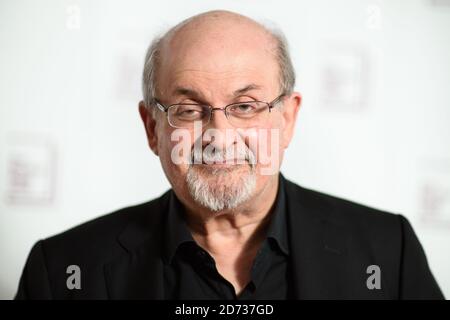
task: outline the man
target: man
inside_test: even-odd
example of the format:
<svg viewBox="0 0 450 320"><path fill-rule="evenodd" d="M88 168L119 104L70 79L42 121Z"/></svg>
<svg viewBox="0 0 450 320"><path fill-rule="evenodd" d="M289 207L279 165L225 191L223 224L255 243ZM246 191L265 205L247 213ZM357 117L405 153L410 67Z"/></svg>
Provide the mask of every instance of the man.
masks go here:
<svg viewBox="0 0 450 320"><path fill-rule="evenodd" d="M145 59L143 82L144 100L138 105L150 148L158 157L172 188L158 199L104 216L56 236L40 241L33 247L23 272L16 299L358 299L442 299L442 294L429 269L424 252L408 221L402 216L383 212L301 187L285 179L278 171L285 151L291 141L302 96L293 90L295 75L283 37L246 17L226 11L214 11L198 15L181 23L153 42Z"/></svg>

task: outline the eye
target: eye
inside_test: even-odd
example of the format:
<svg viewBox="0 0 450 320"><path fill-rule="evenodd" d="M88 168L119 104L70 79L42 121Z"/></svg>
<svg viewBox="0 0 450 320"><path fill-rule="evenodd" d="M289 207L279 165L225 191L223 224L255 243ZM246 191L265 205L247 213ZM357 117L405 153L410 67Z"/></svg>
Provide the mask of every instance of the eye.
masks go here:
<svg viewBox="0 0 450 320"><path fill-rule="evenodd" d="M246 103L241 103L233 105L230 107L230 111L237 114L244 114L253 112L256 108L254 103L248 102L244 102Z"/></svg>
<svg viewBox="0 0 450 320"><path fill-rule="evenodd" d="M204 113L202 106L196 105L176 105L178 106L174 106L173 115L179 118L184 120L188 120L202 118Z"/></svg>

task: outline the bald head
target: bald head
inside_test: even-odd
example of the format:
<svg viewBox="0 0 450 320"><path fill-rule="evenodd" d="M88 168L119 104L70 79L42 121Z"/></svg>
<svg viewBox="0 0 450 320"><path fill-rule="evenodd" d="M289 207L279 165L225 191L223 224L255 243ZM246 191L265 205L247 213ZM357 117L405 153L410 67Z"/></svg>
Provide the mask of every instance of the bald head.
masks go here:
<svg viewBox="0 0 450 320"><path fill-rule="evenodd" d="M240 52L254 51L258 54L268 54L271 50L273 53L276 46L274 39L266 29L254 21L241 15L225 11L212 11L195 16L184 21L174 28L164 39L162 46L162 55L165 58L160 62L173 63L165 57L183 58L187 55L197 54L198 62L203 64L205 56L213 56L224 62L229 59L230 54L237 55L239 49Z"/></svg>
<svg viewBox="0 0 450 320"><path fill-rule="evenodd" d="M168 42L172 44L181 41L196 43L204 41L216 42L217 43L221 42L224 47L228 41L237 41L250 43L258 41L260 46L275 45L275 40L271 33L262 25L251 19L242 15L227 11L211 11L194 16L183 21L171 29L164 38Z"/></svg>
<svg viewBox="0 0 450 320"><path fill-rule="evenodd" d="M290 93L293 89L295 76L289 56L286 43L282 34L270 30L256 21L242 15L227 11L211 11L188 18L172 28L162 36L154 40L148 50L145 62L143 78L143 87L144 99L146 106L151 106L156 95L168 95L172 94L169 84L188 73L194 71L198 75L204 75L202 81L219 80L223 82L226 77L239 76L247 70L265 69L265 74L276 82L282 92ZM271 71L275 71L275 76L271 75Z"/></svg>
<svg viewBox="0 0 450 320"><path fill-rule="evenodd" d="M252 27L258 29L262 31L266 31L266 28L254 20L240 14L235 13L230 11L220 10L211 11L202 13L191 17L181 22L169 30L166 34L173 34L179 31L200 28L203 26L209 28L215 25L215 26L220 27L220 25L228 25L233 24L241 26Z"/></svg>

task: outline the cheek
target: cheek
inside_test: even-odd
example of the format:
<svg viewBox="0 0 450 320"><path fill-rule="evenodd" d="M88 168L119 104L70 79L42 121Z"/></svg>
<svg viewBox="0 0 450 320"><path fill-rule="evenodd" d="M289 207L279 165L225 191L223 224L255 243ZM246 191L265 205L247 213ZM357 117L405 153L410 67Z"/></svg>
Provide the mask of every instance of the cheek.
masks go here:
<svg viewBox="0 0 450 320"><path fill-rule="evenodd" d="M276 113L273 113L272 121L270 130L267 131L267 137L266 142L268 146L268 150L272 152L279 152L279 150L283 150L285 130L284 131L285 125L285 120L281 113L277 111Z"/></svg>
<svg viewBox="0 0 450 320"><path fill-rule="evenodd" d="M277 116L274 125L274 127L278 128L279 132L279 148L277 148L281 151L285 149L288 145L289 141L289 138L288 133L286 129L286 120L282 112L277 112Z"/></svg>
<svg viewBox="0 0 450 320"><path fill-rule="evenodd" d="M243 138L245 141L245 146L259 159L258 155L257 155L259 148L260 150L259 146L261 143L260 139L261 140L257 131L258 130L249 130L245 131L245 138Z"/></svg>
<svg viewBox="0 0 450 320"><path fill-rule="evenodd" d="M258 159L259 171L261 175L270 176L278 172L280 166L284 148L283 125L283 118L279 112L273 114L270 127L259 132L259 138L260 143L258 147Z"/></svg>
<svg viewBox="0 0 450 320"><path fill-rule="evenodd" d="M190 156L190 151L192 146L190 134L185 133L182 137L176 134L175 129L165 130L158 142L161 162L167 176L171 177L170 181L174 181L178 180L186 175L189 167L187 161Z"/></svg>

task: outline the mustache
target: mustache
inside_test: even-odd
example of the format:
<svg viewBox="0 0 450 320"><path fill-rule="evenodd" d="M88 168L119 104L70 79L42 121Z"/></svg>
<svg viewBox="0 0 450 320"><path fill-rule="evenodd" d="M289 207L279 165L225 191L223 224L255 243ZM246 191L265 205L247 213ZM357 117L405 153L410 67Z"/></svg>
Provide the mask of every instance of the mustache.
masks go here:
<svg viewBox="0 0 450 320"><path fill-rule="evenodd" d="M256 157L254 153L246 146L238 147L234 145L231 145L224 149L212 147L208 145L204 148L200 148L196 147L192 148L190 158L190 164L199 164L203 163L209 164L216 163L239 164L243 164L247 162L249 164L253 167L256 165Z"/></svg>

